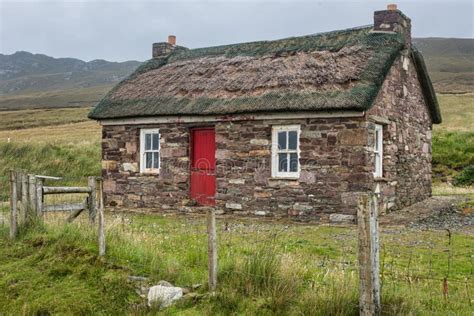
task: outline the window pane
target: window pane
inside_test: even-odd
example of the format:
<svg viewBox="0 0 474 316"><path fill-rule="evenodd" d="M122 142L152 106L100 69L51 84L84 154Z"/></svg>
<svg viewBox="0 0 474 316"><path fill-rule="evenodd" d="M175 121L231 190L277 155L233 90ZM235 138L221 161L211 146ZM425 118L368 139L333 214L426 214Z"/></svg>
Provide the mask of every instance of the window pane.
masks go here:
<svg viewBox="0 0 474 316"><path fill-rule="evenodd" d="M287 172L288 170L288 163L287 154L285 153L281 153L279 154L278 155L278 171L281 172Z"/></svg>
<svg viewBox="0 0 474 316"><path fill-rule="evenodd" d="M153 152L153 167L154 169L158 169L159 167L159 152Z"/></svg>
<svg viewBox="0 0 474 316"><path fill-rule="evenodd" d="M151 134L145 134L145 150L151 150Z"/></svg>
<svg viewBox="0 0 474 316"><path fill-rule="evenodd" d="M298 157L297 153L291 153L290 156L290 172L297 172L298 170Z"/></svg>
<svg viewBox="0 0 474 316"><path fill-rule="evenodd" d="M159 134L155 133L153 134L152 135L152 149L154 150L158 150L159 148Z"/></svg>
<svg viewBox="0 0 474 316"><path fill-rule="evenodd" d="M297 148L297 132L295 131L289 131L288 134L288 148L291 150L296 150Z"/></svg>
<svg viewBox="0 0 474 316"><path fill-rule="evenodd" d="M374 147L376 151L379 151L379 139L380 135L379 130L376 130L375 133L375 144L374 144L375 146Z"/></svg>
<svg viewBox="0 0 474 316"><path fill-rule="evenodd" d="M375 156L375 173L374 171L375 176L381 176L380 171L380 162L381 164L380 157L381 159L380 154L376 153Z"/></svg>
<svg viewBox="0 0 474 316"><path fill-rule="evenodd" d="M278 132L278 145L280 150L283 150L287 148L286 145L287 141L286 140L287 136L287 132L285 131L283 132Z"/></svg>
<svg viewBox="0 0 474 316"><path fill-rule="evenodd" d="M145 155L145 167L148 169L152 168L152 154L151 152L147 152Z"/></svg>

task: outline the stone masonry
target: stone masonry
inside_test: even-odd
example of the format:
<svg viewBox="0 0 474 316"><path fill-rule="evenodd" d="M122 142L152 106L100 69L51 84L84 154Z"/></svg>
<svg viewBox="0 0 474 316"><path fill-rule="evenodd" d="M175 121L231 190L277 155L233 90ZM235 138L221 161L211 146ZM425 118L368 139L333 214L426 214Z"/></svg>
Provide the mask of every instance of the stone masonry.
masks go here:
<svg viewBox="0 0 474 316"><path fill-rule="evenodd" d="M414 69L409 58L403 56L395 62L378 95L373 108L363 117L347 118L322 118L306 119L229 121L203 125L216 127L216 207L223 212L237 214L282 217L290 216L298 219L327 220L332 215L355 215L358 193L373 190L376 181L381 184L383 196L382 205L384 209L395 210L428 197L431 193L431 122ZM111 206L130 208L147 208L151 211L185 212L191 210L194 203L189 198L189 129L201 124L176 124L130 125L103 126L102 162L106 203ZM271 136L272 126L297 124L301 125L300 148L301 175L298 180L277 179L271 178ZM139 143L140 128L159 128L161 137L161 169L159 174L143 175L139 173ZM373 179L373 130L374 123L384 124L384 164L383 179Z"/></svg>
<svg viewBox="0 0 474 316"><path fill-rule="evenodd" d="M378 180L382 187L383 207L388 211L402 208L425 199L431 195L431 145L432 127L430 115L422 94L416 71L409 57L402 55L393 65L381 89L372 109L368 111L368 120L373 122L379 118L384 118L388 120L384 126L384 145L383 178ZM369 146L373 146L373 125L369 123ZM373 165L373 154L368 164Z"/></svg>

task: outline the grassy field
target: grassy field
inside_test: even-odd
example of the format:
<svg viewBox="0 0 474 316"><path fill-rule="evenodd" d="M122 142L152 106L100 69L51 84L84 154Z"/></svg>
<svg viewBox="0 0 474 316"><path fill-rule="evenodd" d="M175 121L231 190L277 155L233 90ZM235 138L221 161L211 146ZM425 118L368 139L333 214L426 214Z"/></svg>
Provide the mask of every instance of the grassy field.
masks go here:
<svg viewBox="0 0 474 316"><path fill-rule="evenodd" d="M84 88L78 88L62 90L56 90L40 92L21 92L21 94L10 94L0 96L0 110L21 110L40 109L55 108L78 107L88 107L92 106L96 103L111 89L111 85L103 85L99 86Z"/></svg>
<svg viewBox="0 0 474 316"><path fill-rule="evenodd" d="M439 94L437 95L440 106L443 122L442 124L433 126L435 131L468 132L473 132L474 112L474 93L462 94L458 95L450 94Z"/></svg>
<svg viewBox="0 0 474 316"><path fill-rule="evenodd" d="M48 226L22 232L18 242L13 243L7 239L6 215L0 217L0 293L0 314L154 314L136 292L137 285L127 279L130 274L148 276L152 283L164 279L180 286L203 284L196 295L166 310L166 314L196 315L205 314L227 315L250 314L261 315L280 314L303 315L357 315L356 230L352 227L332 227L259 222L240 220L219 220L219 290L215 296L208 296L206 286L206 239L204 218L129 215L124 218L109 216L107 234L108 250L107 259L97 258L96 233L83 223L76 225L57 225L57 217L47 217ZM445 231L424 231L386 227L382 232L382 281L383 315L471 315L473 300L473 235L455 231L450 242ZM0 112L0 169L1 199L6 202L8 189L6 175L9 168L22 168L37 173L66 176L66 184L85 183L85 175L100 175L100 126L95 122L86 120L87 108L70 109L8 111ZM472 95L440 95L444 124L435 127L433 137L433 155L434 169L438 180L448 180L472 162L473 132L469 124L474 118L472 108L474 99ZM472 193L472 188L454 189L445 183L434 188L435 194ZM447 276L449 281L449 295L445 297L442 290L442 279Z"/></svg>
<svg viewBox="0 0 474 316"><path fill-rule="evenodd" d="M197 315L267 315L278 314L301 315L358 315L357 298L356 229L352 227L330 227L229 219L218 219L218 245L219 261L218 290L215 296L207 295L207 245L205 219L201 217L169 217L146 215L125 215L107 217L107 255L105 259L97 257L96 234L85 223L85 219L76 224L64 226L59 215L46 217L47 226L22 232L19 241L13 243L7 239L7 225L0 226L0 290L0 314L127 314L154 314L157 310L150 310L136 291L142 284L135 284L127 279L130 275L148 277L150 285L164 279L181 287L202 284L196 294L167 309L164 314ZM445 231L421 231L387 227L382 230L381 241L382 315L471 315L473 290L472 236L455 231L450 239ZM448 277L449 295L444 296L442 282L444 277Z"/></svg>
<svg viewBox="0 0 474 316"><path fill-rule="evenodd" d="M436 91L443 93L453 93L472 92L474 87L474 39L436 38L415 38L413 41L415 45L422 53L425 59L429 72L431 78L434 84Z"/></svg>
<svg viewBox="0 0 474 316"><path fill-rule="evenodd" d="M91 109L87 107L85 108L68 108L50 109L28 110L6 111L1 111L0 122L0 131L8 131L12 133L11 136L18 132L19 129L29 129L33 128L69 124L83 122L92 122L87 118L87 114ZM9 135L5 133L1 135Z"/></svg>

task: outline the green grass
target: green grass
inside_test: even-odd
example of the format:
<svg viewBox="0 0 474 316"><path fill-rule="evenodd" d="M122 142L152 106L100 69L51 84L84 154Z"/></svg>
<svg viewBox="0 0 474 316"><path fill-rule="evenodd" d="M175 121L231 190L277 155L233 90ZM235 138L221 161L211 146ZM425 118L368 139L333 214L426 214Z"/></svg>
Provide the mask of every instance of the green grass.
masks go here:
<svg viewBox="0 0 474 316"><path fill-rule="evenodd" d="M64 177L65 181L57 182L63 184L70 185L82 183L87 183L86 176L99 176L101 172L100 159L100 150L98 146L63 145L41 144L4 143L0 142L0 183L1 185L0 200L7 200L9 188L8 181L9 169L23 169L33 174L38 174Z"/></svg>
<svg viewBox="0 0 474 316"><path fill-rule="evenodd" d="M4 294L0 295L0 314L48 315L53 314L74 314L78 315L95 314L122 314L131 310L135 304L139 304L139 297L134 291L132 284L127 283L127 270L122 267L114 266L98 257L93 242L93 234L81 232L75 226L68 226L63 229L37 229L32 232L23 233L19 241L13 242L6 240L4 235L0 242L0 291Z"/></svg>
<svg viewBox="0 0 474 316"><path fill-rule="evenodd" d="M436 94L440 104L440 108L443 120L442 124L433 126L435 131L449 131L468 132L473 130L472 123L474 120L474 94L460 94L456 95L450 94Z"/></svg>
<svg viewBox="0 0 474 316"><path fill-rule="evenodd" d="M111 85L101 85L97 86L84 88L76 88L62 89L39 92L38 91L28 92L22 91L16 94L9 94L0 96L0 111L5 110L20 110L43 109L65 108L72 107L90 107L96 104L112 87Z"/></svg>
<svg viewBox="0 0 474 316"><path fill-rule="evenodd" d="M454 132L436 131L433 136L433 150L432 154L433 172L434 179L440 181L446 181L450 180L461 172L465 168L470 165L474 165L474 132Z"/></svg>
<svg viewBox="0 0 474 316"><path fill-rule="evenodd" d="M472 128L472 123L474 120L474 94L454 95L438 94L443 121L441 125L435 125L433 129L432 150L433 178L435 182L451 182L462 170L470 165L474 164L474 132Z"/></svg>
<svg viewBox="0 0 474 316"><path fill-rule="evenodd" d="M68 226L53 224L56 219L47 217L48 226L22 232L17 242L7 240L7 225L0 232L0 293L0 314L14 314L20 312L27 314L92 314L135 314L154 313L135 292L135 285L126 280L128 275L148 276L153 284L163 278L180 287L199 283L204 285L198 290L203 296L197 300L185 300L167 309L165 314L198 315L269 315L278 314L301 315L358 315L357 294L358 284L356 257L357 251L355 227L331 227L262 222L248 220L218 219L218 252L219 258L218 289L215 296L207 295L207 245L205 219L200 217L167 217L147 215L130 215L125 218L107 216L107 255L105 260L97 258L96 234L82 222ZM460 232L453 232L450 246L446 231L420 231L384 229L381 236L381 269L383 314L392 315L467 315L471 312L473 276L472 249L473 237ZM442 280L446 275L449 281L449 298L445 300L442 293ZM230 230L224 230L226 221Z"/></svg>
<svg viewBox="0 0 474 316"><path fill-rule="evenodd" d="M52 109L34 110L12 111L4 111L0 112L0 130L14 130L48 126L68 124L82 122L91 121L86 117L90 110L89 106L84 108L70 108Z"/></svg>

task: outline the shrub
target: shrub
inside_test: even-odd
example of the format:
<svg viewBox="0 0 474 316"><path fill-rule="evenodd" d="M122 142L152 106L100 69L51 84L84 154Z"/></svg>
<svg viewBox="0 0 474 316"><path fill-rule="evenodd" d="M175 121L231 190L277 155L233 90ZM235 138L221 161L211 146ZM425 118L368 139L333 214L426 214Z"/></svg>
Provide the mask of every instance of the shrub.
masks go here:
<svg viewBox="0 0 474 316"><path fill-rule="evenodd" d="M470 165L474 165L474 132L449 132L437 131L433 136L433 140L432 144L433 150L432 156L433 170L434 177L445 181L455 176L464 168Z"/></svg>
<svg viewBox="0 0 474 316"><path fill-rule="evenodd" d="M474 165L470 165L465 168L456 176L454 178L453 184L456 186L468 186L474 184Z"/></svg>

